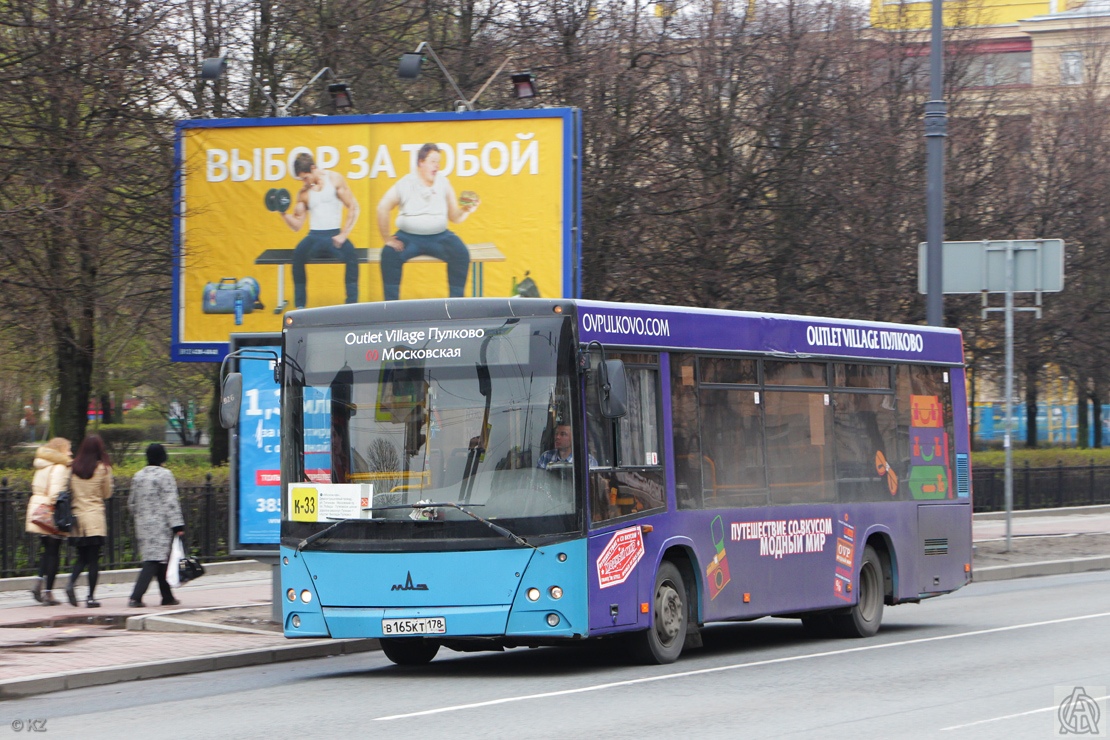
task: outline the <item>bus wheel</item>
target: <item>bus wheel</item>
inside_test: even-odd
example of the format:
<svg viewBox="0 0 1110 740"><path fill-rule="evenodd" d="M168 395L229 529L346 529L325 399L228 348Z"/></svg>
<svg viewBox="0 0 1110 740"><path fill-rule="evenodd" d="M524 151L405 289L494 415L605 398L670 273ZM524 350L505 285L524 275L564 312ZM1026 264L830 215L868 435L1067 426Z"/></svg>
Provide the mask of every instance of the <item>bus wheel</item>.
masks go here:
<svg viewBox="0 0 1110 740"><path fill-rule="evenodd" d="M656 576L650 627L647 631L633 635L633 652L637 659L647 664L668 664L677 660L683 648L687 630L688 611L685 588L681 572L669 561L663 561L660 566Z"/></svg>
<svg viewBox="0 0 1110 740"><path fill-rule="evenodd" d="M398 665L407 666L428 664L436 655L440 646L438 642L417 637L411 638L381 638L380 643L382 650L388 659Z"/></svg>
<svg viewBox="0 0 1110 740"><path fill-rule="evenodd" d="M858 602L845 613L833 616L833 625L837 634L842 637L871 637L879 631L884 607L884 594L882 566L879 556L870 545L865 548L857 584Z"/></svg>

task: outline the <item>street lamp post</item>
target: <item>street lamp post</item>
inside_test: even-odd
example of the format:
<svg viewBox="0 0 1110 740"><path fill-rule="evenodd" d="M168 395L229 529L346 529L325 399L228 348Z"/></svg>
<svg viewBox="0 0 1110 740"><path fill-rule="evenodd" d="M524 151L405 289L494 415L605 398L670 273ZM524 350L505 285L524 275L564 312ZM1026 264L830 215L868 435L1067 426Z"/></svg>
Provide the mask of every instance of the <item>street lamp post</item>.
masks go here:
<svg viewBox="0 0 1110 740"><path fill-rule="evenodd" d="M927 264L927 299L926 312L927 324L931 326L942 326L944 322L943 311L942 263L944 228L944 144L947 133L946 103L943 99L943 27L942 0L932 0L932 16L930 62L930 99L925 105L924 125L927 150L926 254Z"/></svg>

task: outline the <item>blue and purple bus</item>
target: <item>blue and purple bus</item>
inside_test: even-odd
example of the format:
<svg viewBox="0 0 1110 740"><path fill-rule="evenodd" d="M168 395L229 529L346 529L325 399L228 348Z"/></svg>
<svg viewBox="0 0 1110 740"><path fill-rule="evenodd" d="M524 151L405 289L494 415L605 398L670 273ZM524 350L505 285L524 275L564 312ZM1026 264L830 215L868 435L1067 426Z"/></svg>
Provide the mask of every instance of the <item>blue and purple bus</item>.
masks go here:
<svg viewBox="0 0 1110 740"><path fill-rule="evenodd" d="M343 305L286 313L281 356L281 583L286 637L378 638L387 657L398 664L425 664L442 648L476 650L559 644L593 638L621 638L642 661L668 664L699 642L705 623L773 617L795 618L815 634L866 637L878 631L885 605L911 603L956 590L971 580L971 513L968 418L961 334L952 329L800 316L540 298L466 298ZM225 384L229 424L238 406L232 373Z"/></svg>

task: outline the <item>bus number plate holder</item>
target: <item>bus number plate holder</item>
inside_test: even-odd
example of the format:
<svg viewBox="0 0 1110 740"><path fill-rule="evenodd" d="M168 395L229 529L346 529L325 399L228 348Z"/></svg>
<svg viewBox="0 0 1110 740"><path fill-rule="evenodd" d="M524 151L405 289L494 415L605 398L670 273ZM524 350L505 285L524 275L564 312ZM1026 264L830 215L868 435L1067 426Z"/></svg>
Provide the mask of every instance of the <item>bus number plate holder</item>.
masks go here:
<svg viewBox="0 0 1110 740"><path fill-rule="evenodd" d="M446 634L446 619L442 617L426 617L423 618L383 619L381 624L383 636L410 636L432 634Z"/></svg>

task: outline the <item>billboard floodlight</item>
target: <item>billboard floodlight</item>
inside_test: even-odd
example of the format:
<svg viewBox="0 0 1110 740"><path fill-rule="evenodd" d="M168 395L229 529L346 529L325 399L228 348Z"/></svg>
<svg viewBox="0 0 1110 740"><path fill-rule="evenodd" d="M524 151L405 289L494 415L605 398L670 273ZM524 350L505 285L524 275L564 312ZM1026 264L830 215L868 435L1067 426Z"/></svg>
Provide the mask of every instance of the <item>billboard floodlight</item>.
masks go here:
<svg viewBox="0 0 1110 740"><path fill-rule="evenodd" d="M200 75L202 80L219 80L227 69L227 55L211 58L207 58L203 61Z"/></svg>
<svg viewBox="0 0 1110 740"><path fill-rule="evenodd" d="M512 57L506 59L482 86L474 96L468 99L463 93L432 47L426 42L421 42L413 52L402 54L398 68L398 77L404 79L414 79L419 76L422 64L425 58L423 52L427 52L446 78L458 97L454 104L454 109L458 112L475 111L474 103L489 85L504 69ZM511 75L516 98L529 98L535 96L534 76L528 71Z"/></svg>
<svg viewBox="0 0 1110 740"><path fill-rule="evenodd" d="M534 98L536 94L535 77L530 71L512 73L511 78L513 88L514 96L518 99Z"/></svg>
<svg viewBox="0 0 1110 740"><path fill-rule="evenodd" d="M328 84L327 90L334 106L338 110L345 110L353 107L353 103L349 89L347 84L340 82Z"/></svg>
<svg viewBox="0 0 1110 740"><path fill-rule="evenodd" d="M410 52L402 55L398 69L398 77L405 79L414 79L419 76L424 57L421 53L415 52Z"/></svg>

